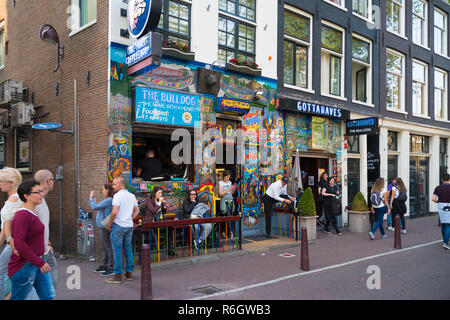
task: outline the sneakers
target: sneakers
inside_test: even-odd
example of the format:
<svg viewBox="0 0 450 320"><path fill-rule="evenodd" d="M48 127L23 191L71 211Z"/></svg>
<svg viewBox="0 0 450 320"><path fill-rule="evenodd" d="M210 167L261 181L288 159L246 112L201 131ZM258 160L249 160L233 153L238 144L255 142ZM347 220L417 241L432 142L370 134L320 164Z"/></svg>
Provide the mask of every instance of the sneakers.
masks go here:
<svg viewBox="0 0 450 320"><path fill-rule="evenodd" d="M384 240L388 238L387 235L383 235L382 238Z"/></svg>
<svg viewBox="0 0 450 320"><path fill-rule="evenodd" d="M323 231L329 234L331 233L328 229L324 228Z"/></svg>
<svg viewBox="0 0 450 320"><path fill-rule="evenodd" d="M105 277L110 276L114 273L113 270L107 270L105 271L100 274L100 276Z"/></svg>
<svg viewBox="0 0 450 320"><path fill-rule="evenodd" d="M107 266L106 265L102 265L100 266L96 269L93 271L96 273L101 273L107 270Z"/></svg>
<svg viewBox="0 0 450 320"><path fill-rule="evenodd" d="M395 230L392 226L388 226L388 230L390 231L394 231Z"/></svg>
<svg viewBox="0 0 450 320"><path fill-rule="evenodd" d="M374 235L372 232L369 232L369 237L373 240L375 240Z"/></svg>
<svg viewBox="0 0 450 320"><path fill-rule="evenodd" d="M443 247L444 249L449 250L450 250L450 245L449 244L445 244L444 242Z"/></svg>
<svg viewBox="0 0 450 320"><path fill-rule="evenodd" d="M123 276L124 280L131 281L133 280L132 273L133 272L125 272Z"/></svg>
<svg viewBox="0 0 450 320"><path fill-rule="evenodd" d="M105 278L105 282L114 284L118 284L122 283L122 275L120 274L113 274L112 276L106 279Z"/></svg>
<svg viewBox="0 0 450 320"><path fill-rule="evenodd" d="M401 232L402 234L406 234L407 233L405 229L402 229Z"/></svg>
<svg viewBox="0 0 450 320"><path fill-rule="evenodd" d="M337 232L336 230L336 235L338 235L338 236L342 235L342 232L338 230Z"/></svg>

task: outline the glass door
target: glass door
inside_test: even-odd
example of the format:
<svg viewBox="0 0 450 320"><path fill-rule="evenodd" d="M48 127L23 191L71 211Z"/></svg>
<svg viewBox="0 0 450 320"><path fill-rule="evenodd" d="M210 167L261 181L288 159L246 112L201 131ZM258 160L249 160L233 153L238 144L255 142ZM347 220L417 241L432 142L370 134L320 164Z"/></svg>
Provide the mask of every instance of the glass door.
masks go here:
<svg viewBox="0 0 450 320"><path fill-rule="evenodd" d="M358 158L348 158L348 205L351 205L353 200L355 196L360 190L360 159Z"/></svg>
<svg viewBox="0 0 450 320"><path fill-rule="evenodd" d="M427 157L413 156L415 157L410 157L410 180L409 189L410 211L410 217L417 217L422 216L429 212L429 199L428 192L429 188L428 184L429 178L429 171L428 167L429 161Z"/></svg>

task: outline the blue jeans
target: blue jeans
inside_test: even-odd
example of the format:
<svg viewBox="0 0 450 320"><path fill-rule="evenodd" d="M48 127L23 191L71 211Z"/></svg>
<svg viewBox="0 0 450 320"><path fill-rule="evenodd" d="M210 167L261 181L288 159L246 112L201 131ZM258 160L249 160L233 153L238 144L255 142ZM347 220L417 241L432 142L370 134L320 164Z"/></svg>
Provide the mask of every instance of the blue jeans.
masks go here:
<svg viewBox="0 0 450 320"><path fill-rule="evenodd" d="M387 215L387 220L388 226L392 226L392 210L391 213ZM401 228L403 226L400 218L400 224Z"/></svg>
<svg viewBox="0 0 450 320"><path fill-rule="evenodd" d="M53 300L55 296L55 293L50 273L43 274L38 267L35 266L28 262L26 262L24 266L19 270L10 278L11 282L12 290L12 294L10 300L26 300L34 286L38 295L41 300Z"/></svg>
<svg viewBox="0 0 450 320"><path fill-rule="evenodd" d="M450 224L448 223L441 223L441 229L443 238L443 242L448 245L449 244L450 234Z"/></svg>
<svg viewBox="0 0 450 320"><path fill-rule="evenodd" d="M133 260L132 243L133 227L125 228L120 226L114 223L112 229L110 236L114 254L114 274L122 274L123 263L122 260L122 250L124 250L126 262L125 272L133 272Z"/></svg>
<svg viewBox="0 0 450 320"><path fill-rule="evenodd" d="M374 208L376 219L377 220L371 231L373 235L378 228L379 228L382 236L386 235L383 227L383 221L384 215L387 211L387 207L385 206L384 206L380 208Z"/></svg>

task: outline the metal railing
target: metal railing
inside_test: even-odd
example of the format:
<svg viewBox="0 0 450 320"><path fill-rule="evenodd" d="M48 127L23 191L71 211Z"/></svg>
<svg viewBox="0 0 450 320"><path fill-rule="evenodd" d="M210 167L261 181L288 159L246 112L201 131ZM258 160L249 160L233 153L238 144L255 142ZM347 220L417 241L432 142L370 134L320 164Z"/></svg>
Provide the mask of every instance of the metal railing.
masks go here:
<svg viewBox="0 0 450 320"><path fill-rule="evenodd" d="M134 236L134 252L140 252L140 246L145 243L149 243L150 251L151 263L156 263L181 258L192 257L236 250L242 250L242 229L240 216L227 216L225 217L216 217L196 219L176 220L169 220L153 222L146 222L135 225ZM233 235L231 238L230 230Z"/></svg>
<svg viewBox="0 0 450 320"><path fill-rule="evenodd" d="M287 209L279 208L273 208L272 221L272 235L290 238L296 241L300 240L300 232L301 234L300 225L300 220L297 213L293 211Z"/></svg>

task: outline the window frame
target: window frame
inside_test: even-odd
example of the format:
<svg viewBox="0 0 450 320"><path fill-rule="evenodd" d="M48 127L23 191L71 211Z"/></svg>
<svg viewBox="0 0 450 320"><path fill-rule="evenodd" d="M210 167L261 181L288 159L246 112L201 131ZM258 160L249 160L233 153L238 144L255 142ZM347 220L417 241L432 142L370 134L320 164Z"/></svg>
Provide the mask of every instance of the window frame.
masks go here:
<svg viewBox="0 0 450 320"><path fill-rule="evenodd" d="M77 14L78 15L74 18L70 18L71 30L70 34L69 32L69 37L70 37L84 30L97 23L98 9L98 1L96 0L96 4L95 8L96 10L95 15L95 19L86 22L85 24L81 25L82 21L82 8L81 1L83 0L71 0L71 14L73 15ZM77 11L73 12L73 8L75 7Z"/></svg>
<svg viewBox="0 0 450 320"><path fill-rule="evenodd" d="M405 5L403 0L386 0L386 29L387 31L405 38ZM389 16L387 10L387 6L388 2L399 5L400 9L399 16L399 32L396 32L395 30L388 28L387 20Z"/></svg>
<svg viewBox="0 0 450 320"><path fill-rule="evenodd" d="M414 10L412 10L412 42L417 45L427 48L428 48L428 2L423 0L411 0L420 2L424 4L424 15L423 17L419 16L414 13ZM417 43L415 40L415 35L414 22L415 18L418 19L422 20L421 23L421 37L423 41L423 43Z"/></svg>
<svg viewBox="0 0 450 320"><path fill-rule="evenodd" d="M191 48L192 32L192 4L181 0L162 0L162 10L161 14L160 23L157 28L158 32L162 34L163 40L168 41L170 36L187 42L188 47ZM169 30L169 24L170 18L169 9L170 5L169 2L173 2L179 5L183 5L187 7L189 12L188 13L188 35ZM178 21L181 20L185 21L185 19L181 19L180 16L177 16ZM162 20L162 29L160 26Z"/></svg>
<svg viewBox="0 0 450 320"><path fill-rule="evenodd" d="M437 54L444 56L447 56L448 54L448 14L445 12L436 7L434 7L433 16L434 17L436 13L437 12L443 16L444 18L444 25L445 29L441 29L440 27L436 26L436 22L435 24L436 19L433 19L433 29L434 47L433 51ZM442 36L440 40L441 44L441 49L442 47L444 52L439 52L437 51L436 42L436 29L443 31Z"/></svg>
<svg viewBox="0 0 450 320"><path fill-rule="evenodd" d="M347 11L347 7L346 9L345 4L346 0L336 0L340 2L341 3L337 3L332 0L323 0L323 1L332 5L336 7L345 11Z"/></svg>
<svg viewBox="0 0 450 320"><path fill-rule="evenodd" d="M399 108L394 108L388 107L387 102L387 96L388 90L386 90L386 110L390 111L403 113L407 113L405 110L405 74L406 76L405 69L405 62L406 56L403 54L394 50L387 48L386 51L386 61L387 59L387 55L389 54L401 58L401 67L402 69L401 74L398 74L391 72L388 71L386 65L386 79L389 73L390 74L396 76L400 76L400 82L399 103ZM387 78L386 81L385 85L387 86Z"/></svg>
<svg viewBox="0 0 450 320"><path fill-rule="evenodd" d="M5 64L6 54L6 47L5 49L6 43L6 33L5 22L4 20L0 22L0 35L2 35L2 37L0 39L0 57L2 58L0 61L0 70L4 68ZM2 62L1 60L3 60L3 64Z"/></svg>
<svg viewBox="0 0 450 320"><path fill-rule="evenodd" d="M240 15L239 14L239 7L242 6L246 8L250 8L244 5L239 4L239 0L222 0L228 2L229 1L236 3L235 4L235 8L234 12L231 12L226 10L220 9L220 2L221 0L218 1L218 6L219 16L221 12L224 13L226 13L233 16L238 17L241 19L243 19L255 23L257 18L257 0L254 0L255 5L254 8L252 8L250 9L254 10L254 20L246 18L248 17L243 17Z"/></svg>
<svg viewBox="0 0 450 320"><path fill-rule="evenodd" d="M412 115L418 117L428 117L428 85L429 81L428 70L428 64L419 60L413 59L412 64L412 70L414 70L414 64L424 67L424 81L414 79L414 71L412 71L411 81L412 97ZM421 99L422 101L421 108L424 112L418 114L414 108L414 87L415 83L420 84L422 93Z"/></svg>
<svg viewBox="0 0 450 320"><path fill-rule="evenodd" d="M352 102L355 103L368 105L372 106L372 59L373 61L372 52L372 42L371 40L360 35L352 32L352 45L353 43L353 37L360 41L367 43L369 46L369 63L353 58L353 44L352 46ZM361 101L357 99L358 91L358 82L356 77L355 80L355 91L353 91L353 63L360 65L365 66L366 70L365 83L365 87L366 101ZM354 92L356 96L353 96ZM363 71L361 70L357 72Z"/></svg>
<svg viewBox="0 0 450 320"><path fill-rule="evenodd" d="M437 103L436 99L434 99L434 114L435 120L444 121L448 121L448 72L444 70L435 67L434 70L434 97L436 97L436 90L437 90L441 91L442 105L441 105L443 116L443 117L438 116L437 113L436 103ZM437 81L436 80L436 74L437 72L442 73L444 76L444 87L442 88L436 86ZM443 98L442 94L444 94Z"/></svg>
<svg viewBox="0 0 450 320"><path fill-rule="evenodd" d="M372 23L373 23L372 14L372 0L356 0L352 0L352 13L356 16L361 18ZM354 1L358 1L358 5L360 1L366 1L367 5L367 16L362 15L354 10L354 5L353 7Z"/></svg>
<svg viewBox="0 0 450 320"><path fill-rule="evenodd" d="M292 36L284 33L284 22L283 25L283 58L284 56L284 44L286 41L291 43L294 45L293 52L294 56L293 61L293 68L294 72L293 77L293 84L285 82L284 71L285 62L283 60L283 80L284 86L294 87L296 89L307 91L311 92L312 88L312 59L313 27L313 16L303 11L298 9L287 5L284 7L284 11L289 11L290 14L298 15L303 17L309 19L309 42ZM304 87L297 85L296 80L295 73L297 69L295 56L296 50L298 46L305 47L307 50L307 54L306 87Z"/></svg>

